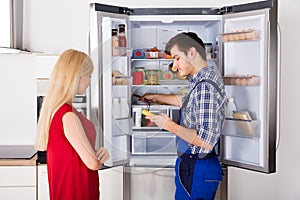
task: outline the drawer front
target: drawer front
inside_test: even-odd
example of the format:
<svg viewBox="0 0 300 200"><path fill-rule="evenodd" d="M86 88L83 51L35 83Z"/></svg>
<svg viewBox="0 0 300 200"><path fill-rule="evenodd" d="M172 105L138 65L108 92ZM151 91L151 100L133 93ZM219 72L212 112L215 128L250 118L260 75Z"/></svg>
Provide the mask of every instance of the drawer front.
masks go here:
<svg viewBox="0 0 300 200"><path fill-rule="evenodd" d="M162 133L160 132L154 133L134 132L132 136L132 154L135 155L176 155L176 136L171 133Z"/></svg>
<svg viewBox="0 0 300 200"><path fill-rule="evenodd" d="M35 200L36 198L36 187L0 187L0 198L4 200Z"/></svg>
<svg viewBox="0 0 300 200"><path fill-rule="evenodd" d="M1 166L0 169L0 187L5 186L5 187L10 186L36 186L36 166Z"/></svg>

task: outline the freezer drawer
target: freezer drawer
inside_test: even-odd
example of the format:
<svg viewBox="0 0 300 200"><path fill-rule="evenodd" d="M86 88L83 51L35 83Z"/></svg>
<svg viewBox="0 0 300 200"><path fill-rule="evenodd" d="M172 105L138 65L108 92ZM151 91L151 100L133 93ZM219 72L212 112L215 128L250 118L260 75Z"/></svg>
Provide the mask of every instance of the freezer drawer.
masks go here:
<svg viewBox="0 0 300 200"><path fill-rule="evenodd" d="M132 155L176 155L176 136L171 133L167 132L156 131L154 132L133 132L131 141L132 143Z"/></svg>

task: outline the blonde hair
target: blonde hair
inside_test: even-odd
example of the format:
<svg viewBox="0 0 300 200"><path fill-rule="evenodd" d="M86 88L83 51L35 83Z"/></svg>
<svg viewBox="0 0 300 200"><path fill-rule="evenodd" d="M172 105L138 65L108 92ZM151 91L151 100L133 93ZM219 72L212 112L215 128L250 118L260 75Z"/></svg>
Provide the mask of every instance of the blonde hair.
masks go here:
<svg viewBox="0 0 300 200"><path fill-rule="evenodd" d="M93 70L93 64L91 58L83 52L71 49L70 49L63 52L60 56L53 69L47 93L43 101L37 128L36 150L43 151L47 149L49 135L49 131L52 119L55 113L64 103L68 103L72 102L74 97L76 94L80 77L91 74Z"/></svg>

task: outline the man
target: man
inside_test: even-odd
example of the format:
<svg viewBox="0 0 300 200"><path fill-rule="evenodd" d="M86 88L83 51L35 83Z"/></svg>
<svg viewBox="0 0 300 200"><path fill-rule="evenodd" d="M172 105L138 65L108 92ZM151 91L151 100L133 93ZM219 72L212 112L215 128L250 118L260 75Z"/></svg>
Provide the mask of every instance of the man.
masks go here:
<svg viewBox="0 0 300 200"><path fill-rule="evenodd" d="M174 60L173 65L179 72L181 76L188 76L189 80L189 90L187 94L183 96L174 94L146 94L142 97L153 102L158 101L181 107L181 120L180 125L170 119L167 115L163 114L145 117L156 124L159 127L173 133L177 136L177 145L178 157L176 161L175 168L176 175L175 180L176 187L175 196L175 200L187 200L196 199L213 200L219 183L222 179L222 169L214 149L219 140L222 130L224 119L227 100L222 79L215 68L207 65L206 58L205 47L203 42L195 33L190 32L186 33L181 33L170 39L166 46L166 52L170 54Z"/></svg>

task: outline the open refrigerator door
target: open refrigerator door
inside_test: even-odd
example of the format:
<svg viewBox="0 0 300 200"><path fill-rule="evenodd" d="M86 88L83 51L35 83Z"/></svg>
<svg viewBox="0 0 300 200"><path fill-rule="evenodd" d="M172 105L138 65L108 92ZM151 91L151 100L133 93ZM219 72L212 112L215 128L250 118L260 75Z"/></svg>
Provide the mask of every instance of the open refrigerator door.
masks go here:
<svg viewBox="0 0 300 200"><path fill-rule="evenodd" d="M129 73L128 58L127 53L129 49L127 46L113 49L112 44L112 29L118 29L121 24L127 27L128 21L128 15L103 12L99 12L93 11L91 14L90 53L95 66L92 76L90 95L90 117L94 124L98 125L97 129L99 145L107 149L110 153L110 159L104 164L110 167L129 163L129 135L131 131L131 115L129 111L129 105L131 97L130 87L131 81ZM123 54L115 54L116 49L119 52L126 52Z"/></svg>
<svg viewBox="0 0 300 200"><path fill-rule="evenodd" d="M236 108L227 114L222 136L222 153L221 160L223 164L268 173L275 172L275 153L276 123L277 115L276 110L277 100L276 96L277 90L277 67L276 63L277 55L270 51L271 46L277 41L276 33L272 32L270 21L277 24L277 20L269 8L259 10L223 15L223 29L224 33L219 35L223 52L223 68L224 82L227 95L235 104Z"/></svg>

